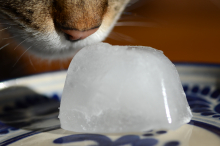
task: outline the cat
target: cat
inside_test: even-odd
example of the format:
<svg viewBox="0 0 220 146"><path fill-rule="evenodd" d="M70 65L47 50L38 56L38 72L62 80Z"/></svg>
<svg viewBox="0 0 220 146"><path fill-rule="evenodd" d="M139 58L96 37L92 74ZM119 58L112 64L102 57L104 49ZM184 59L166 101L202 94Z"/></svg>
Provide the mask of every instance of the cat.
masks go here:
<svg viewBox="0 0 220 146"><path fill-rule="evenodd" d="M15 36L14 38L29 52L39 57L50 59L55 59L59 58L72 57L77 51L85 46L95 43L103 41L109 34L125 8L128 4L138 0L0 0L0 21L3 29L7 29L7 32Z"/></svg>

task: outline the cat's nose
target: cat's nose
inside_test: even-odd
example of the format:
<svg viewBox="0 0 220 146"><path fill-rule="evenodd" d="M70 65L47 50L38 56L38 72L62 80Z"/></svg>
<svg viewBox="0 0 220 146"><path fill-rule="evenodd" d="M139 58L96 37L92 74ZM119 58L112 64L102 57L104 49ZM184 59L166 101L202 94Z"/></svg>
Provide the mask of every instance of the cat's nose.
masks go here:
<svg viewBox="0 0 220 146"><path fill-rule="evenodd" d="M86 31L70 30L67 30L61 29L66 35L67 39L72 41L76 41L84 39L89 36L96 32L98 29L99 28L93 28L95 29L91 29Z"/></svg>

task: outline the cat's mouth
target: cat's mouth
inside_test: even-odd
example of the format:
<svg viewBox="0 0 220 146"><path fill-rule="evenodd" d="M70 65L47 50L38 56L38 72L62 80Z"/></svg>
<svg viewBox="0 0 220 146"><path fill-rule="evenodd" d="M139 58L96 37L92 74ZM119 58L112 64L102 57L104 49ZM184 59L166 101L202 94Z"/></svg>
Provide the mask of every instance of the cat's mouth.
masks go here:
<svg viewBox="0 0 220 146"><path fill-rule="evenodd" d="M102 31L102 27L90 35L86 37L74 38L76 37L63 32L54 31L50 33L46 34L38 34L27 38L27 42L26 40L22 45L26 46L24 47L30 50L29 51L29 52L40 57L49 59L53 59L64 58L73 57L79 50L88 45L89 45L103 41L107 35L106 33Z"/></svg>
<svg viewBox="0 0 220 146"><path fill-rule="evenodd" d="M87 28L82 29L76 28L73 26L66 26L59 23L54 20L54 26L57 30L58 31L62 32L67 40L74 43L76 42L84 39L95 33L100 27L101 26L101 22L97 23L99 24L93 27Z"/></svg>
<svg viewBox="0 0 220 146"><path fill-rule="evenodd" d="M3 19L6 21L1 23L5 23L6 25L3 25L3 28L7 28L7 32L17 41L18 46L23 46L24 50L26 48L25 53L30 53L34 55L42 58L51 59L59 59L65 58L72 57L82 48L88 45L90 45L104 40L107 35L106 31L103 31L103 27L105 27L101 25L100 27L95 27L86 31L80 31L75 29L59 28L58 29L54 26L52 27L54 31L42 32L41 31L19 24L21 23L16 23L16 21L9 19ZM0 19L1 17L3 15L0 15ZM14 24L12 25L8 25L9 24Z"/></svg>
<svg viewBox="0 0 220 146"><path fill-rule="evenodd" d="M19 6L18 6L11 1L4 2L0 2L2 5L0 9L0 19L2 16L7 19L9 19L5 21L10 25L6 25L7 31L11 34L14 39L18 41L18 46L24 46L25 52L29 52L37 56L48 59L56 59L63 58L72 57L81 49L86 46L103 41L107 37L117 21L129 0L111 1L106 0L86 1L86 3L81 3L81 1L72 1L64 4L63 1L56 0L52 3L49 1L33 1L37 3L32 4L28 3L22 3L18 2ZM63 27L56 27L57 23L58 24Z"/></svg>
<svg viewBox="0 0 220 146"><path fill-rule="evenodd" d="M97 28L93 28L89 30L83 31L81 31L73 29L61 29L61 30L64 34L66 39L72 42L76 42L80 40L82 40L95 33L99 28L100 27L95 27Z"/></svg>

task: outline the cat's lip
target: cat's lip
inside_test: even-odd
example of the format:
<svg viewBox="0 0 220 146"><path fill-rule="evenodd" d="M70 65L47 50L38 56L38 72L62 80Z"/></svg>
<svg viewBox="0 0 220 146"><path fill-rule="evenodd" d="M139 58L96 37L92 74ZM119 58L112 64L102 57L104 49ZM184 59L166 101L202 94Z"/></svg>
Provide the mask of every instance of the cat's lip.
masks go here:
<svg viewBox="0 0 220 146"><path fill-rule="evenodd" d="M71 40L69 35L68 34L64 34L64 35L66 39L67 40L74 43L80 40L80 39L75 40Z"/></svg>
<svg viewBox="0 0 220 146"><path fill-rule="evenodd" d="M84 39L91 35L95 33L99 28L93 28L95 29L91 29L86 31L70 30L66 30L62 29L60 30L66 35L64 36L68 39L66 40L70 40L76 42L76 41Z"/></svg>

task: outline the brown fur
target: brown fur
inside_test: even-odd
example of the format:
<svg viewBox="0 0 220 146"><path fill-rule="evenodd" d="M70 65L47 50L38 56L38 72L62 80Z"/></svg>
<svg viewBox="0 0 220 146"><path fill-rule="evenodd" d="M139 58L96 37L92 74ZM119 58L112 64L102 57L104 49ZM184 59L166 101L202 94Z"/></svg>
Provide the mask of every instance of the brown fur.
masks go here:
<svg viewBox="0 0 220 146"><path fill-rule="evenodd" d="M57 23L62 27L72 29L76 29L81 31L88 30L90 29L101 25L102 19L107 9L108 5L108 1L106 0L60 0L56 0L54 1L53 12L53 17L56 23Z"/></svg>
<svg viewBox="0 0 220 146"><path fill-rule="evenodd" d="M109 19L113 19L116 14L120 11L119 7L129 0L0 0L0 11L10 19L19 18L14 21L24 27L28 27L41 32L50 32L56 29L55 25L65 28L74 29L82 31L88 30L95 27L101 25L104 16L107 15Z"/></svg>
<svg viewBox="0 0 220 146"><path fill-rule="evenodd" d="M0 3L1 6L0 11L6 15L9 19L15 19L16 22L24 27L29 27L42 32L47 31L47 32L52 30L51 29L53 24L52 18L50 12L51 6L51 2L47 0L6 0L8 1L2 0Z"/></svg>

